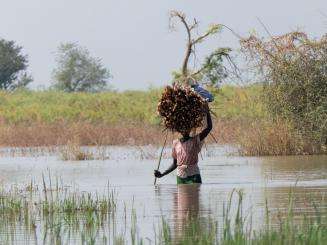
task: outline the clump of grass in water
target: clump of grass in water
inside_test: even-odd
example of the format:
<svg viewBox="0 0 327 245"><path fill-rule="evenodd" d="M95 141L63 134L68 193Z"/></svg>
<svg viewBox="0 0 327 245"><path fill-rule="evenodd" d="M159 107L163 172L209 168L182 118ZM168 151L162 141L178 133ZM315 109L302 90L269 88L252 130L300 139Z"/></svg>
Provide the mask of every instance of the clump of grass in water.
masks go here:
<svg viewBox="0 0 327 245"><path fill-rule="evenodd" d="M14 190L6 191L2 190L0 193L0 217L4 225L0 225L0 243L6 241L6 245L10 243L10 239L2 238L2 234L7 234L9 228L14 232L11 236L13 244L15 239L13 234L16 234L18 230L23 229L29 235L31 231L35 232L37 226L42 226L41 233L44 235L44 244L61 244L69 236L85 238L86 244L89 244L97 238L97 232L106 224L108 224L116 210L116 194L108 189L107 195L98 195L84 194L68 191L58 187L58 182L54 188L50 183L47 187L43 176L43 194L37 190L40 188L30 187L27 192Z"/></svg>
<svg viewBox="0 0 327 245"><path fill-rule="evenodd" d="M92 160L96 159L95 158L92 152L87 151L83 150L79 143L78 142L74 140L75 141L70 141L66 144L68 145L62 146L59 150L59 152L61 160L66 161L70 161L68 160L75 161Z"/></svg>

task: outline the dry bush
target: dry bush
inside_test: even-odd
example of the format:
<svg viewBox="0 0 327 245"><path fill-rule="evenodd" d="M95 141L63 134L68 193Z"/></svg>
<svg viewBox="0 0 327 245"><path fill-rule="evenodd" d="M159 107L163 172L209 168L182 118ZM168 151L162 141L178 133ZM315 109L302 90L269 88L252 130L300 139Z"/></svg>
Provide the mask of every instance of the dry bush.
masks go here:
<svg viewBox="0 0 327 245"><path fill-rule="evenodd" d="M88 146L109 145L131 145L154 144L161 142L163 137L162 130L158 127L146 125L116 125L94 124L86 122L67 123L59 122L46 124L44 123L34 123L27 126L23 125L0 125L0 145L6 147L27 147L50 146L56 146L65 145L77 139L80 145Z"/></svg>
<svg viewBox="0 0 327 245"><path fill-rule="evenodd" d="M248 156L289 155L296 155L311 154L324 153L323 149L315 147L315 144L311 144L309 140L305 138L299 133L295 131L293 126L285 121L281 120L271 121L257 120L259 121L253 121L246 125L244 125L238 129L237 136L237 143L240 147L239 154Z"/></svg>
<svg viewBox="0 0 327 245"><path fill-rule="evenodd" d="M299 32L292 32L279 36L270 38L266 40L253 35L248 38L241 41L242 48L245 53L261 72L265 83L265 87L263 91L263 101L265 101L269 112L274 116L280 117L291 122L295 129L305 138L317 148L322 148L327 147L327 45L327 35L319 39L310 39L305 33Z"/></svg>
<svg viewBox="0 0 327 245"><path fill-rule="evenodd" d="M59 122L50 124L40 123L33 123L28 126L20 125L0 125L0 147L46 147L61 146L76 142L81 146L95 146L118 145L162 145L164 140L164 136L162 128L148 124L138 125L116 125L94 124L85 122L71 123L66 123ZM235 142L235 128L242 122L222 121L218 120L214 123L213 133L219 144ZM173 138L181 137L177 134L169 133L167 142L172 142ZM208 143L215 143L212 137L208 137Z"/></svg>

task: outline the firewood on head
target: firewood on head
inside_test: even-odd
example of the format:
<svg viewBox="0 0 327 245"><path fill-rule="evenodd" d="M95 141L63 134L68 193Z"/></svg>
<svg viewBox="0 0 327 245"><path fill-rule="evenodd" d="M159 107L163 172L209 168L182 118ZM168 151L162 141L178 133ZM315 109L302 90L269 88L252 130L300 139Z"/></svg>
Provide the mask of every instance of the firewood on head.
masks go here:
<svg viewBox="0 0 327 245"><path fill-rule="evenodd" d="M172 86L167 86L164 91L158 105L158 111L159 115L163 118L163 123L166 128L174 132L178 132L182 134L188 134L191 130L202 126L203 120L206 113L206 101L199 95L190 88L186 87L178 86L170 87Z"/></svg>

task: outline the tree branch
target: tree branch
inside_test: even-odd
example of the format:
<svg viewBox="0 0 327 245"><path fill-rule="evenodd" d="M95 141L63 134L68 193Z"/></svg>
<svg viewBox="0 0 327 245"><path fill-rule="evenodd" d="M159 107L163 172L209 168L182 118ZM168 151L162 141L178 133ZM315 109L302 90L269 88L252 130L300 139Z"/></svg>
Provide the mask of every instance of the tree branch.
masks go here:
<svg viewBox="0 0 327 245"><path fill-rule="evenodd" d="M212 33L208 31L208 32L204 34L201 36L200 36L196 39L192 41L192 43L193 45L199 43L200 42L211 34L212 34Z"/></svg>
<svg viewBox="0 0 327 245"><path fill-rule="evenodd" d="M193 73L192 73L191 77L193 77L198 75L203 72L206 68L204 65L202 68L197 71Z"/></svg>
<svg viewBox="0 0 327 245"><path fill-rule="evenodd" d="M171 18L172 18L176 17L180 19L180 20L184 26L187 32L188 38L189 43L191 40L191 30L194 28L193 25L191 26L190 27L186 20L185 14L182 13L177 11L172 11L171 14Z"/></svg>
<svg viewBox="0 0 327 245"><path fill-rule="evenodd" d="M177 11L172 11L171 13L171 17L178 17L184 26L187 32L188 41L187 42L185 57L184 58L182 68L182 72L184 79L186 79L188 70L187 68L190 56L192 52L192 48L193 44L192 41L192 37L191 30L195 28L197 26L197 22L194 18L194 22L193 25L189 25L186 20L185 14L182 13ZM187 82L186 80L185 82Z"/></svg>
<svg viewBox="0 0 327 245"><path fill-rule="evenodd" d="M209 36L214 34L218 32L221 29L222 25L215 25L211 26L209 30L205 31L207 32L205 33L194 40L192 41L194 45L201 42L203 40Z"/></svg>

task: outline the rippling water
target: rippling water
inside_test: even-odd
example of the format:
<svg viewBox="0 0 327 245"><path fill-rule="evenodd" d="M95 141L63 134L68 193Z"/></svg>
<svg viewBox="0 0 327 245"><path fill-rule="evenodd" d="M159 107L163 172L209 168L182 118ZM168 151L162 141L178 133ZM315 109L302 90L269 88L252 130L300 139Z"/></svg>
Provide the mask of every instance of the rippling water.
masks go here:
<svg viewBox="0 0 327 245"><path fill-rule="evenodd" d="M183 224L190 213L198 218L212 216L222 218L222 207L227 201L233 189L242 189L245 194L243 205L245 212L253 214L254 227L262 226L266 198L271 212L286 212L288 207L290 188L293 187L295 215L306 213L309 217L315 216L316 212L309 203L313 201L320 204L318 212L327 214L326 200L327 188L327 156L258 157L241 157L230 155L229 147L210 146L203 154L199 164L201 171L203 183L201 186L177 186L175 173L158 180L158 186L153 186L153 169L157 166L157 161L154 157L157 153L157 149L147 148L150 154L140 153L139 148L125 147L113 147L109 149L110 155L107 160L99 161L61 161L56 155L15 157L3 156L0 160L0 183L7 188L14 186L22 188L32 180L37 184L42 185L42 173L56 177L66 185L83 192L100 193L106 191L108 185L116 191L119 205L126 206L128 210L133 206L137 211L140 236L153 238L153 224L158 223L158 219L163 215L167 218L177 235ZM172 161L169 157L169 148L162 163L161 170L166 169ZM25 235L19 236L23 244L29 236ZM38 234L34 234L34 239L42 244ZM122 210L118 211L118 218L123 216ZM42 229L40 224L37 230L40 234Z"/></svg>

